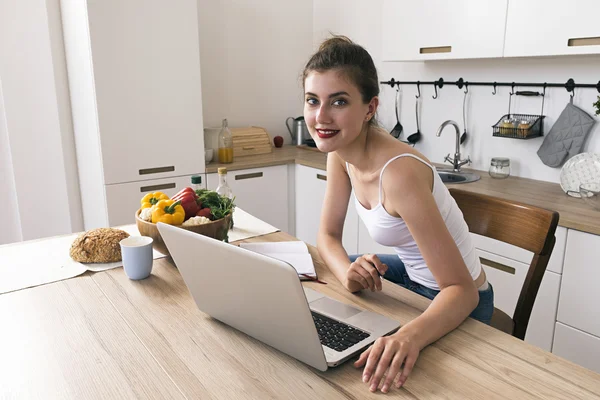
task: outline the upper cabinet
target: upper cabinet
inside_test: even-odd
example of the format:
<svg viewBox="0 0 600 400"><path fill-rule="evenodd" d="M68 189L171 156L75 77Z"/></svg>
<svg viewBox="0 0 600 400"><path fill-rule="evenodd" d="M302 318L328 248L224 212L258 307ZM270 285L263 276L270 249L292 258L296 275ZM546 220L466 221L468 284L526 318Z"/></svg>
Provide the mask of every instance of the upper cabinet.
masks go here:
<svg viewBox="0 0 600 400"><path fill-rule="evenodd" d="M172 3L154 0L103 1L85 0L77 1L61 0L61 9L76 145L81 178L99 180L105 185L194 174L204 172L204 152L197 0L183 0Z"/></svg>
<svg viewBox="0 0 600 400"><path fill-rule="evenodd" d="M453 1L441 0L423 0L419 1L397 0L383 0L383 61L410 61L502 57L503 53L507 6L508 0L457 0Z"/></svg>
<svg viewBox="0 0 600 400"><path fill-rule="evenodd" d="M383 61L415 61L434 60L568 55L583 54L600 54L600 24L596 21L600 11L600 0L577 0L552 2L541 0L457 0L453 1L435 0L410 1L406 0L383 0L382 26L383 36Z"/></svg>
<svg viewBox="0 0 600 400"><path fill-rule="evenodd" d="M600 12L600 2L596 0L578 0L549 2L544 0L509 0L504 57L511 57L568 55L579 54L600 54L600 25L597 20Z"/></svg>

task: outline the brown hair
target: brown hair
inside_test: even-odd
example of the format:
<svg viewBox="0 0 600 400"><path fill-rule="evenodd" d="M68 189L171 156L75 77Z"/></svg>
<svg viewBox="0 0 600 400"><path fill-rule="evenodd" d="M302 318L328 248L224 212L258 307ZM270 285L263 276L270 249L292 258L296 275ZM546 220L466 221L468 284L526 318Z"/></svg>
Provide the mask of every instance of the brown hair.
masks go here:
<svg viewBox="0 0 600 400"><path fill-rule="evenodd" d="M322 72L333 69L339 69L351 82L357 86L361 94L363 103L368 104L372 98L379 95L379 85L377 71L370 55L362 46L354 43L346 36L336 35L324 41L320 46L317 52L312 55L305 67L302 75L303 85L309 73L313 71ZM369 123L376 124L375 117Z"/></svg>

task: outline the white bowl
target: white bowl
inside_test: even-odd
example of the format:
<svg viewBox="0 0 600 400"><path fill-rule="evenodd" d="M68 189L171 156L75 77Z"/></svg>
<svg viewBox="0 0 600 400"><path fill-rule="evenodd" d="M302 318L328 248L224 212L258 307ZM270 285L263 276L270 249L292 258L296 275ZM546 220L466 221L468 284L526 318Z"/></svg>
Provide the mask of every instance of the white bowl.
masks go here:
<svg viewBox="0 0 600 400"><path fill-rule="evenodd" d="M212 149L205 149L204 153L205 157L205 163L207 164L211 162L213 158L214 154L214 150Z"/></svg>

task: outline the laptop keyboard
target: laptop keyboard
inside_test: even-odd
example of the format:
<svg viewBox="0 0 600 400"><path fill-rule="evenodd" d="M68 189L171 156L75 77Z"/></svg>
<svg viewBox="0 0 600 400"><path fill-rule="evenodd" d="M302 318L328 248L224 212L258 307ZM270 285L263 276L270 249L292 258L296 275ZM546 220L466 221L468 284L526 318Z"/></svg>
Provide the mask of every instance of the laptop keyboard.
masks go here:
<svg viewBox="0 0 600 400"><path fill-rule="evenodd" d="M341 352L370 336L370 334L368 333L327 317L321 314L311 311L317 330L321 344L336 351Z"/></svg>

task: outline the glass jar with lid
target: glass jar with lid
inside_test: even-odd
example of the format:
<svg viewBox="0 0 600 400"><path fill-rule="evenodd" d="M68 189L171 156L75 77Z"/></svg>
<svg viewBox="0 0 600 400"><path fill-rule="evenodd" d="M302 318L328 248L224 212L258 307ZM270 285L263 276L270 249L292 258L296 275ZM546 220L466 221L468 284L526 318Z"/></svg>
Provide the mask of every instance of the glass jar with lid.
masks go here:
<svg viewBox="0 0 600 400"><path fill-rule="evenodd" d="M491 159L491 163L489 171L489 175L493 178L499 179L503 179L509 177L510 173L510 159L502 157L494 157Z"/></svg>

